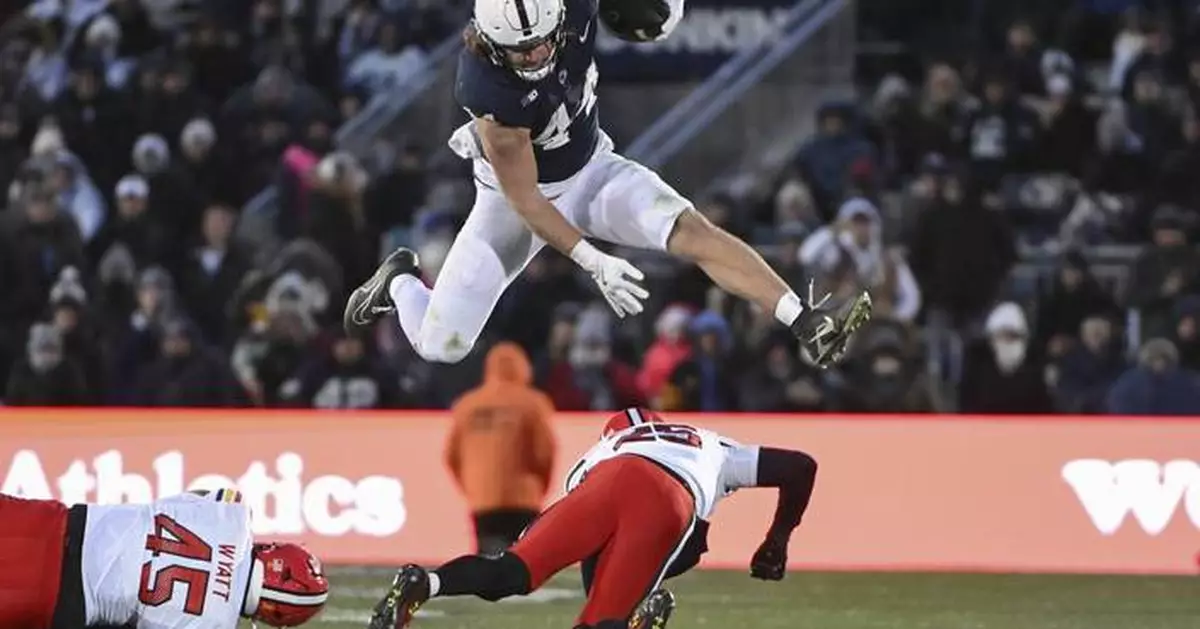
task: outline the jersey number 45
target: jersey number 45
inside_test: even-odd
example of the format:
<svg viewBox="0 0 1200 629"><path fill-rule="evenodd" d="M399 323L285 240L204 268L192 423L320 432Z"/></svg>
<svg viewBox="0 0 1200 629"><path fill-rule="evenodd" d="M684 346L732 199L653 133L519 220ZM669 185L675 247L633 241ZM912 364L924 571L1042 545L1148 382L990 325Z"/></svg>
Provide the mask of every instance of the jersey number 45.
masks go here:
<svg viewBox="0 0 1200 629"><path fill-rule="evenodd" d="M702 438L697 430L693 427L681 424L651 423L637 426L616 441L613 447L614 451L629 443L651 442L658 441L695 448L701 448L703 444Z"/></svg>
<svg viewBox="0 0 1200 629"><path fill-rule="evenodd" d="M203 614L210 575L207 570L177 565L163 566L154 572L152 562L147 561L142 567L138 601L147 606L156 607L171 601L176 583L186 584L186 597L183 608L185 614L199 616ZM146 537L146 549L152 551L153 556L167 555L194 560L208 562L212 560L212 546L190 530L165 514L157 514L154 519L155 531Z"/></svg>

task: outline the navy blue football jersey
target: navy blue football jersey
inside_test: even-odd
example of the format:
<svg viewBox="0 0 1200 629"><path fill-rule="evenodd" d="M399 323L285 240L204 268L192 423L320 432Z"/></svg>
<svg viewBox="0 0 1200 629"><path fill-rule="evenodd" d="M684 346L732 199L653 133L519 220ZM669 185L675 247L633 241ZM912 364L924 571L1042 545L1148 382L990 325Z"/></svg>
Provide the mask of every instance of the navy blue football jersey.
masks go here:
<svg viewBox="0 0 1200 629"><path fill-rule="evenodd" d="M531 129L539 181L543 183L561 181L575 174L585 165L595 149L600 137L596 104L597 69L594 60L597 31L597 0L566 0L565 34L555 66L548 76L538 81L525 81L509 70L498 66L466 49L461 52L457 69L455 95L459 105L476 117L488 117L503 125Z"/></svg>

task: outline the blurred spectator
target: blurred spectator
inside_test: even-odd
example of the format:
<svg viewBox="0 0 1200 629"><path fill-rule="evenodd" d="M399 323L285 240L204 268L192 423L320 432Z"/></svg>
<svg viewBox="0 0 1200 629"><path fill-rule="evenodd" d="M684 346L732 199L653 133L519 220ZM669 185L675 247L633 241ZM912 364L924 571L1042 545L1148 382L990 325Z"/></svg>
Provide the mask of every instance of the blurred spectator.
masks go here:
<svg viewBox="0 0 1200 629"><path fill-rule="evenodd" d="M413 401L405 398L399 386L398 376L375 358L360 339L340 332L333 340L329 351L298 372L295 378L282 385L281 397L286 404L309 408L326 409L380 409L413 407Z"/></svg>
<svg viewBox="0 0 1200 629"><path fill-rule="evenodd" d="M5 404L11 406L69 406L87 404L88 397L83 375L78 366L64 356L63 342L60 333L52 325L39 323L33 326L30 330L26 357L17 363L8 379L4 399Z"/></svg>
<svg viewBox="0 0 1200 629"><path fill-rule="evenodd" d="M966 153L970 161L974 177L985 190L992 190L996 188L1005 174L1012 172L1028 172L1032 167L1033 150L1037 147L1039 128L1036 115L1019 101L1007 79L1003 74L994 71L984 77L980 106L969 115L966 124Z"/></svg>
<svg viewBox="0 0 1200 629"><path fill-rule="evenodd" d="M1045 87L1041 70L1041 60L1042 56L1037 36L1033 25L1030 21L1022 19L1012 23L1007 31L1005 52L997 64L1009 85L1013 86L1019 94L1043 94Z"/></svg>
<svg viewBox="0 0 1200 629"><path fill-rule="evenodd" d="M396 227L408 227L413 225L415 212L426 195L427 189L423 157L418 147L408 141L395 146L381 142L376 145L373 156L375 161L374 168L368 169L378 174L371 179L365 194L365 210L369 224L376 230L382 233Z"/></svg>
<svg viewBox="0 0 1200 629"><path fill-rule="evenodd" d="M1082 323L1086 318L1094 316L1114 316L1118 311L1111 296L1099 283L1093 275L1087 261L1081 252L1073 250L1066 253L1061 260L1049 290L1039 296L1036 329L1037 348L1044 351L1049 358L1058 358L1067 353L1078 339Z"/></svg>
<svg viewBox="0 0 1200 629"><path fill-rule="evenodd" d="M737 408L736 378L729 362L733 344L732 332L728 322L717 312L706 310L692 317L688 323L688 332L692 340L693 351L689 358L677 365L669 380L671 384L662 394L663 409L709 412L731 411Z"/></svg>
<svg viewBox="0 0 1200 629"><path fill-rule="evenodd" d="M654 404L677 367L692 355L692 347L685 333L693 312L688 307L677 304L666 306L655 322L656 339L645 352L642 365L637 377L638 388Z"/></svg>
<svg viewBox="0 0 1200 629"><path fill-rule="evenodd" d="M121 178L115 187L116 211L110 215L90 245L91 256L99 265L106 257L122 255L129 257L136 268L146 268L150 266L165 264L168 260L167 252L172 245L160 218L149 213L149 185L141 175L131 174ZM124 253L115 253L113 248L124 248Z"/></svg>
<svg viewBox="0 0 1200 629"><path fill-rule="evenodd" d="M910 153L917 156L936 154L948 156L961 154L959 148L966 139L966 124L974 104L970 94L964 91L959 73L949 64L939 63L930 66L926 74L925 85L917 110L917 116L911 125L914 129Z"/></svg>
<svg viewBox="0 0 1200 629"><path fill-rule="evenodd" d="M1082 321L1079 334L1080 342L1069 347L1052 370L1053 392L1057 410L1064 413L1079 414L1103 413L1109 389L1125 370L1126 365L1121 344L1115 332L1113 322L1101 314L1087 317Z"/></svg>
<svg viewBox="0 0 1200 629"><path fill-rule="evenodd" d="M104 69L89 59L71 70L69 87L54 103L52 113L67 148L88 166L92 180L103 189L110 189L127 165L122 148L130 146L135 133L134 121L129 109L118 94L104 83L102 73Z"/></svg>
<svg viewBox="0 0 1200 629"><path fill-rule="evenodd" d="M186 258L180 275L183 301L194 318L201 333L210 343L223 344L230 340L227 308L243 277L251 267L250 255L241 244L233 240L233 230L237 217L233 209L223 204L212 204L203 213L200 242L191 250Z"/></svg>
<svg viewBox="0 0 1200 629"><path fill-rule="evenodd" d="M187 242L199 229L204 200L202 194L186 171L172 161L168 143L161 135L143 134L134 144L132 160L136 172L146 180L149 188L149 205L151 213L165 228L173 242ZM176 266L177 261L173 255L171 267Z"/></svg>
<svg viewBox="0 0 1200 629"><path fill-rule="evenodd" d="M241 205L254 191L247 189L244 175L235 166L234 155L219 143L213 124L207 118L194 118L185 125L179 137L179 169L212 201Z"/></svg>
<svg viewBox="0 0 1200 629"><path fill-rule="evenodd" d="M822 216L831 217L835 213L838 201L842 198L844 185L852 164L861 159L874 159L874 152L872 146L855 127L851 114L852 110L846 106L826 104L820 108L817 115L818 133L802 147L796 158L796 168L801 178L810 184L813 197Z"/></svg>
<svg viewBox="0 0 1200 629"><path fill-rule="evenodd" d="M27 150L23 143L22 122L19 109L14 103L0 103L0 194L5 194L27 156Z"/></svg>
<svg viewBox="0 0 1200 629"><path fill-rule="evenodd" d="M542 368L544 372L538 386L548 394L556 409L561 411L608 410L645 405L646 401L637 385L637 374L633 368L612 355L612 321L607 305L593 304L579 314L573 324L566 321L557 321L551 333L549 363Z"/></svg>
<svg viewBox="0 0 1200 629"><path fill-rule="evenodd" d="M314 174L314 185L307 204L307 218L302 233L327 250L338 261L346 278L364 278L370 276L378 261L377 236L371 235L363 204L363 194L366 182L366 174L354 158L345 153L332 153L320 161Z"/></svg>
<svg viewBox="0 0 1200 629"><path fill-rule="evenodd" d="M1173 40L1168 25L1154 21L1148 21L1143 26L1142 34L1143 40L1138 52L1131 55L1129 62L1125 69L1121 89L1122 96L1127 99L1137 90L1136 82L1142 73L1152 73L1161 77L1173 84L1181 84L1183 77L1180 64L1175 52Z"/></svg>
<svg viewBox="0 0 1200 629"><path fill-rule="evenodd" d="M876 323L861 331L855 346L855 357L848 369L847 394L841 410L867 413L888 412L921 413L935 410L930 388L911 352L905 328L892 322Z"/></svg>
<svg viewBox="0 0 1200 629"><path fill-rule="evenodd" d="M102 402L107 386L107 365L99 327L90 311L86 290L82 283L83 279L77 269L68 266L62 273L50 293L50 321L62 337L64 355L67 360L78 365L82 372L88 403L95 404Z"/></svg>
<svg viewBox="0 0 1200 629"><path fill-rule="evenodd" d="M860 287L869 289L876 304L876 312L883 316L911 322L921 308L921 291L906 261L899 255L884 248L881 217L875 205L863 198L853 198L841 206L835 224L818 230L804 242L799 253L802 265L811 273L824 279L823 284L833 287L838 294Z"/></svg>
<svg viewBox="0 0 1200 629"><path fill-rule="evenodd" d="M822 221L810 187L799 179L793 178L786 181L776 193L772 227L786 240L801 240L821 226ZM798 256L782 256L781 259L799 261Z"/></svg>
<svg viewBox="0 0 1200 629"><path fill-rule="evenodd" d="M739 390L740 410L748 412L814 412L834 409L834 403L828 387L821 373L803 363L796 355L794 337L788 333L776 331L751 348L751 354L757 358L747 366L746 373L740 378Z"/></svg>
<svg viewBox="0 0 1200 629"><path fill-rule="evenodd" d="M87 269L83 246L76 223L61 210L57 195L47 186L37 181L23 186L16 207L0 216L0 247L13 252L13 264L30 282L30 292L13 296L26 301L15 306L30 321L43 310L52 284L56 281L62 269L72 266L79 269Z"/></svg>
<svg viewBox="0 0 1200 629"><path fill-rule="evenodd" d="M554 465L556 446L549 421L555 410L547 396L531 387L531 365L523 350L513 343L499 343L489 351L482 384L464 395L451 406L454 423L446 445L445 460L456 483L467 500L476 531L476 553L497 554L514 542L540 511L547 496Z"/></svg>
<svg viewBox="0 0 1200 629"><path fill-rule="evenodd" d="M1062 172L1078 177L1084 173L1086 165L1091 158L1096 146L1096 130L1098 116L1086 107L1074 87L1068 75L1058 74L1048 79L1046 85L1048 98L1038 111L1042 131L1037 135L1039 143L1036 154L1036 165L1041 171Z"/></svg>
<svg viewBox="0 0 1200 629"><path fill-rule="evenodd" d="M1194 248L1187 245L1186 218L1176 207L1164 206L1155 213L1151 228L1151 246L1143 250L1133 267L1129 298L1130 306L1139 309L1141 315L1143 339L1170 335L1170 323L1174 300L1196 288L1197 279L1200 275L1200 258Z"/></svg>
<svg viewBox="0 0 1200 629"><path fill-rule="evenodd" d="M1013 233L1004 215L984 208L978 191L969 186L961 174L954 173L939 181L934 175L926 186L940 187L941 195L931 200L931 205L916 218L913 237L909 247L909 260L928 308L948 313L956 325L963 325L983 315L984 310L993 300L1016 258Z"/></svg>
<svg viewBox="0 0 1200 629"><path fill-rule="evenodd" d="M380 25L376 33L376 46L358 55L348 67L345 79L349 87L364 87L372 96L404 85L423 70L427 63L425 53L419 47L408 41L404 35L404 24L395 20L389 20Z"/></svg>
<svg viewBox="0 0 1200 629"><path fill-rule="evenodd" d="M1173 341L1180 355L1180 363L1181 367L1188 370L1200 372L1200 295L1187 295L1177 301L1174 309L1175 323Z"/></svg>
<svg viewBox="0 0 1200 629"><path fill-rule="evenodd" d="M283 385L293 378L314 351L317 328L301 287L297 285L281 288L273 303L267 305L267 320L256 324L238 339L232 350L232 365L237 378L255 405L271 407L279 406L284 396Z"/></svg>
<svg viewBox="0 0 1200 629"><path fill-rule="evenodd" d="M1178 351L1169 340L1158 338L1146 342L1139 351L1137 364L1119 378L1109 393L1107 400L1108 413L1123 415L1177 415L1194 416L1200 413L1200 384L1195 373L1180 368Z"/></svg>
<svg viewBox="0 0 1200 629"><path fill-rule="evenodd" d="M983 341L972 344L967 351L959 394L959 412L973 414L1039 414L1054 412L1045 381L1042 364L1038 356L1030 352L1030 332L1024 312L1016 303L1005 302L993 309L985 324L986 337Z"/></svg>
<svg viewBox="0 0 1200 629"><path fill-rule="evenodd" d="M60 151L52 156L53 162L45 165L49 172L47 179L50 188L57 194L59 206L74 219L79 229L80 235L85 245L94 239L107 217L107 208L104 199L88 175L85 166L78 158L66 151Z"/></svg>
<svg viewBox="0 0 1200 629"><path fill-rule="evenodd" d="M1197 115L1199 103L1183 119L1181 133L1182 145L1166 156L1155 178L1149 187L1146 203L1150 205L1159 202L1186 208L1194 218L1200 211L1200 177L1195 176L1200 170L1200 120Z"/></svg>
<svg viewBox="0 0 1200 629"><path fill-rule="evenodd" d="M109 390L111 401L116 404L131 403L136 392L137 378L142 369L156 360L161 350L161 329L166 322L178 316L177 300L173 281L165 269L156 266L148 268L141 273L134 288L132 312L116 326L111 336L114 346L112 377Z"/></svg>
<svg viewBox="0 0 1200 629"><path fill-rule="evenodd" d="M173 319L163 326L159 358L145 367L140 373L134 403L139 406L166 407L221 407L238 405L240 399L233 375L223 358L203 343L194 327L186 319Z"/></svg>

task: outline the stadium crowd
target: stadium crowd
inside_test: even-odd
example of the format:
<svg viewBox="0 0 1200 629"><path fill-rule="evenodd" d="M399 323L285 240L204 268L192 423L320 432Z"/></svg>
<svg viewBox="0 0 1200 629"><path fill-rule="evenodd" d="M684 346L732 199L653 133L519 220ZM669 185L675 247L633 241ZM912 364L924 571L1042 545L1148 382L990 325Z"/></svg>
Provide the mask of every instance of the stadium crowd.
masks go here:
<svg viewBox="0 0 1200 629"><path fill-rule="evenodd" d="M1130 2L1096 3L1065 27L1039 14L1010 21L995 47L924 57L917 72L889 72L856 103L822 107L815 135L797 150L791 167L753 195L714 190L697 201L706 216L759 245L794 286L814 280L839 295L866 285L874 295L878 312L842 368L817 372L798 359L794 339L771 318L715 290L698 270L669 270L650 286L657 306L637 320L617 323L569 259L541 254L503 297L476 352L460 365L431 365L419 360L390 320L367 343L339 332L345 294L397 243L417 248L431 283L472 198L462 164L402 139L381 139L360 159L334 149L334 131L381 93L387 97L425 67L427 54L463 22L463 4L420 0L228 1L41 0L10 16L0 32L0 189L8 192L0 223L0 372L4 404L242 405L335 408L443 408L478 381L487 347L512 339L529 353L536 383L560 410L607 409L646 404L670 410L1052 413L1200 413L1200 267L1192 245L1200 202L1200 55L1182 46L1200 19L1176 1L1177 19L1124 7ZM273 229L285 245L270 255L236 235L241 207L267 184L279 191ZM1088 253L1101 244L1143 245L1123 291L1097 279ZM1010 280L1021 251L1032 248L1062 252L1053 280L1026 296ZM1131 356L1124 339L1131 331L1146 340Z"/></svg>

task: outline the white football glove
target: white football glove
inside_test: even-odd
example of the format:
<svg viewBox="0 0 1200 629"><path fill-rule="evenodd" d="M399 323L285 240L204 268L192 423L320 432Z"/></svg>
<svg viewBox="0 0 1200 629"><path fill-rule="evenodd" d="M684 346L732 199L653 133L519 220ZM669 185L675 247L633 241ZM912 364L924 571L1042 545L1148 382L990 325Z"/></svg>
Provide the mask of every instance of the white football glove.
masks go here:
<svg viewBox="0 0 1200 629"><path fill-rule="evenodd" d="M602 295L619 317L623 318L627 315L635 315L641 313L644 307L642 303L649 295L648 291L637 283L644 279L643 273L626 260L603 253L584 240L580 240L570 253L570 258L590 274L598 286Z"/></svg>

